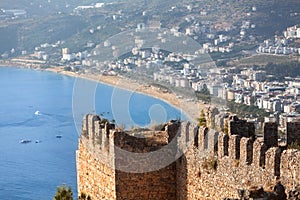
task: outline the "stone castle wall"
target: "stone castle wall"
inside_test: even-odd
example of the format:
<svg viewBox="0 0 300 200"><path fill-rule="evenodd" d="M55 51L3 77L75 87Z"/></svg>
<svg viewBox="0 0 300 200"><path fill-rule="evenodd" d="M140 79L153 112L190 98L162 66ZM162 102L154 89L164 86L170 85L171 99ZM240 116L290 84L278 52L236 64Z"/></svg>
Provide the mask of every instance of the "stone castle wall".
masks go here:
<svg viewBox="0 0 300 200"><path fill-rule="evenodd" d="M79 146L76 155L77 178L78 194L84 193L91 196L92 199L116 199L115 176L115 171L113 168L113 163L111 158L111 154L109 148L109 137L107 137L108 131L106 127L99 123L100 118L98 116L90 115L86 115L83 121L82 134L79 141ZM102 161L107 160L107 163Z"/></svg>
<svg viewBox="0 0 300 200"><path fill-rule="evenodd" d="M113 126L111 126L107 123L102 123L99 117L92 115L86 115L83 122L82 134L79 140L79 147L77 155L78 193L81 194L82 192L88 195L93 199L119 199L117 200L133 199L137 200L148 199L156 200L163 199L176 199L176 170L176 163L173 163L159 170L141 173L144 167L150 164L150 160L138 161L127 156L126 152L139 154L146 153L157 150L168 143L168 136L167 131L151 132L144 132L143 135L148 137L134 136L122 131L115 130ZM136 170L136 173L131 171L127 172L122 170L118 170L119 166L128 169Z"/></svg>
<svg viewBox="0 0 300 200"><path fill-rule="evenodd" d="M116 195L118 200L125 200L129 199L142 200L147 199L151 200L166 199L175 199L176 197L176 174L176 164L173 163L161 169L144 173L144 170L150 165L156 165L152 162L159 162L161 161L152 159L149 153L158 150L164 145L168 144L168 134L164 131L145 131L143 132L138 132L139 136L128 135L130 133L122 132L115 132L110 136L114 138L115 151L114 156L116 170L115 173ZM131 155L127 155L129 151ZM140 154L143 157L139 157Z"/></svg>
<svg viewBox="0 0 300 200"><path fill-rule="evenodd" d="M176 199L176 184L176 166L177 165L173 164L158 171L143 173L128 173L116 170L116 193L117 199L123 200L128 199L141 200L150 199L148 200L171 199Z"/></svg>
<svg viewBox="0 0 300 200"><path fill-rule="evenodd" d="M94 199L116 199L115 176L115 171L109 166L101 162L97 159L93 153L90 153L90 150L87 148L82 140L79 144L79 148L77 152L77 173L78 191L80 195L82 191L83 192L89 195Z"/></svg>
<svg viewBox="0 0 300 200"><path fill-rule="evenodd" d="M261 187L268 191L272 191L275 184L276 177L280 176L282 184L286 187L286 191L293 189L296 185L300 183L300 151L294 150L287 150L277 147L272 147L268 148L263 142L263 140L258 139L253 142L250 138L242 137L235 135L228 135L211 131L205 132L207 130L199 128L199 141L205 141L209 144L209 140L214 140L216 133L218 137L217 148L217 152L215 146L196 145L192 146L186 153L182 159L185 160L186 169L180 169L185 171L185 181L179 180L186 183L187 191L184 197L179 199L221 199L226 197L239 198L237 191L241 189L249 190Z"/></svg>
<svg viewBox="0 0 300 200"><path fill-rule="evenodd" d="M272 190L275 184L276 177L279 177L288 192L300 183L300 151L279 147L277 141L277 124L267 122L264 126L264 137L253 140L254 126L250 123L234 119L228 120L228 134L220 133L204 127L198 127L192 124L183 122L179 125L169 124L164 131L142 133L148 137L137 137L133 134L115 130L113 126L107 124L102 124L99 117L92 115L88 115L84 118L82 135L79 141L79 148L77 155L78 193L84 192L94 199L159 199L178 200L211 199L222 199L226 197L238 198L238 190L243 189L251 190L262 186L266 190ZM172 141L178 146L170 156L174 156L174 162L162 169L143 173L142 169L152 165L153 159L138 162L123 155L117 148L139 154L153 152L158 150ZM129 166L133 164L138 172L134 173L118 170L120 166ZM298 135L291 132L286 135L292 135L294 142L300 142ZM300 126L291 123L290 130L300 130ZM179 130L179 134L173 134Z"/></svg>

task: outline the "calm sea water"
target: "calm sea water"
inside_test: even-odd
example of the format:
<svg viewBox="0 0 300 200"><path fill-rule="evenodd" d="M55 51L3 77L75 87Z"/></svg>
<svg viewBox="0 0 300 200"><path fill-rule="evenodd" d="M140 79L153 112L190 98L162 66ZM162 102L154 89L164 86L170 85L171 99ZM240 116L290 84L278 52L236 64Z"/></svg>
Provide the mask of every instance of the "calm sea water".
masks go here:
<svg viewBox="0 0 300 200"><path fill-rule="evenodd" d="M76 176L75 153L77 146L78 134L75 127L72 111L72 97L75 78L52 73L29 70L10 68L0 68L0 200L48 200L52 199L56 191L56 187L64 183L71 186L76 196ZM158 123L161 120L178 118L181 114L179 111L160 100L147 96L133 93L130 97L128 106L132 120L132 127L137 125L144 126L151 123L151 117L156 118ZM105 85L99 84L95 95L96 103L96 113L101 114L110 119L114 119L114 112L111 108L111 99L115 88ZM123 119L118 116L117 122L120 124L128 123L128 119ZM21 139L33 141L31 143L23 144L18 143ZM119 98L122 93L126 96L127 91L119 91ZM121 99L117 106L123 105ZM62 135L62 138L56 138L56 135ZM163 106L164 114L160 111ZM39 115L36 115L36 111L39 111ZM39 143L35 142L38 139Z"/></svg>

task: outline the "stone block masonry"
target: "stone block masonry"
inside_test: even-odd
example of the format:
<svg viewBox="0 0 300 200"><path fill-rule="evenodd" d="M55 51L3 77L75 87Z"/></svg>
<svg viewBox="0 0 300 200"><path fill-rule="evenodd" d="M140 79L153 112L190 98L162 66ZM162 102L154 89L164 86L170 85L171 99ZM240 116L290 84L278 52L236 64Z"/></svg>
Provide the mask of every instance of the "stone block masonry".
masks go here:
<svg viewBox="0 0 300 200"><path fill-rule="evenodd" d="M76 160L77 164L78 188L78 194L84 193L91 196L93 200L111 199L126 200L132 199L136 200L141 199L157 200L170 199L176 199L176 163L174 162L160 169L143 173L143 169L154 160L146 160L143 162L138 161L126 156L126 152L141 154L155 151L168 144L169 136L168 132L173 131L177 131L180 124L177 122L171 123L170 126L166 126L164 131L141 131L127 132L116 130L113 125L106 122L102 123L100 117L93 115L85 115L83 122L82 133L79 142L79 147ZM119 170L122 167L127 169L136 170L136 173ZM124 151L116 151L120 149ZM176 156L176 152L172 156Z"/></svg>
<svg viewBox="0 0 300 200"><path fill-rule="evenodd" d="M276 147L278 146L278 127L277 123L269 122L268 123L264 123L264 125L263 129L264 129L263 133L264 144L265 144L267 148Z"/></svg>
<svg viewBox="0 0 300 200"><path fill-rule="evenodd" d="M300 145L300 122L295 122L291 123L287 123L287 144L289 145L293 143L299 145Z"/></svg>
<svg viewBox="0 0 300 200"><path fill-rule="evenodd" d="M277 139L277 125L270 123L264 125L264 138L254 140L252 124L234 119L228 121L229 132L227 134L189 123L168 122L162 131L148 131L142 130L133 132L117 131L112 124L102 122L99 116L92 115L85 115L82 131L76 156L79 194L83 192L91 196L93 200L111 199L134 200L139 199L172 200L221 199L229 197L239 199L238 191L262 187L267 191L272 190L278 177L285 188L287 194L300 183L300 151L278 147ZM155 152L170 144L173 141L178 147L168 154L175 161L160 169L149 170L144 172L143 169L148 169L156 162L162 162L153 158L140 162L125 156L122 152L130 152L139 154ZM287 139L289 143L299 137L293 132L299 125L290 123L287 130ZM120 170L124 166L130 168L133 164L136 168L136 172ZM125 151L117 151L118 148Z"/></svg>
<svg viewBox="0 0 300 200"><path fill-rule="evenodd" d="M90 195L94 199L116 199L115 176L115 171L109 166L104 163L100 162L94 155L87 147L85 141L81 140L79 144L79 148L76 155L77 165L77 172L78 192L83 192Z"/></svg>

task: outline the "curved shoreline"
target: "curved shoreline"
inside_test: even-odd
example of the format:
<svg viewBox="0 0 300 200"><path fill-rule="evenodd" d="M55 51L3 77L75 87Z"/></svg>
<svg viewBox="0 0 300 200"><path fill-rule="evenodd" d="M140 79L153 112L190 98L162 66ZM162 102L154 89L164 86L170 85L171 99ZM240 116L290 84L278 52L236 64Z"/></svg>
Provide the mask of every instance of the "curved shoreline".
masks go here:
<svg viewBox="0 0 300 200"><path fill-rule="evenodd" d="M41 71L45 71L77 78L81 78L99 83L133 92L159 99L165 102L178 110L187 117L191 121L195 122L198 117L199 112L201 108L207 107L199 101L197 102L189 101L184 98L179 98L173 93L166 93L160 90L159 88L148 85L138 83L130 79L119 76L109 76L90 74L79 74L72 72L63 70L61 67L53 67L45 69L36 68L32 68L25 66L10 64L6 63L4 64L0 64L0 67L12 67L25 69L29 69Z"/></svg>

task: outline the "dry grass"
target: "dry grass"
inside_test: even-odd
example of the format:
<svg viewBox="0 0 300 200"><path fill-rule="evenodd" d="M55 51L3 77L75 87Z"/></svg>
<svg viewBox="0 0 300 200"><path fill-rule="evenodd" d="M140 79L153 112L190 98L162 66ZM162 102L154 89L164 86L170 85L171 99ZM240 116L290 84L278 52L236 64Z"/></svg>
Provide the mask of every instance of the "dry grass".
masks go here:
<svg viewBox="0 0 300 200"><path fill-rule="evenodd" d="M238 64L241 65L265 65L269 63L283 63L291 61L291 58L287 56L274 55L260 54L261 55L256 55L249 57L241 59Z"/></svg>
<svg viewBox="0 0 300 200"><path fill-rule="evenodd" d="M204 169L216 171L217 169L218 163L216 158L214 157L208 157L210 158L206 158L203 162L202 165Z"/></svg>

